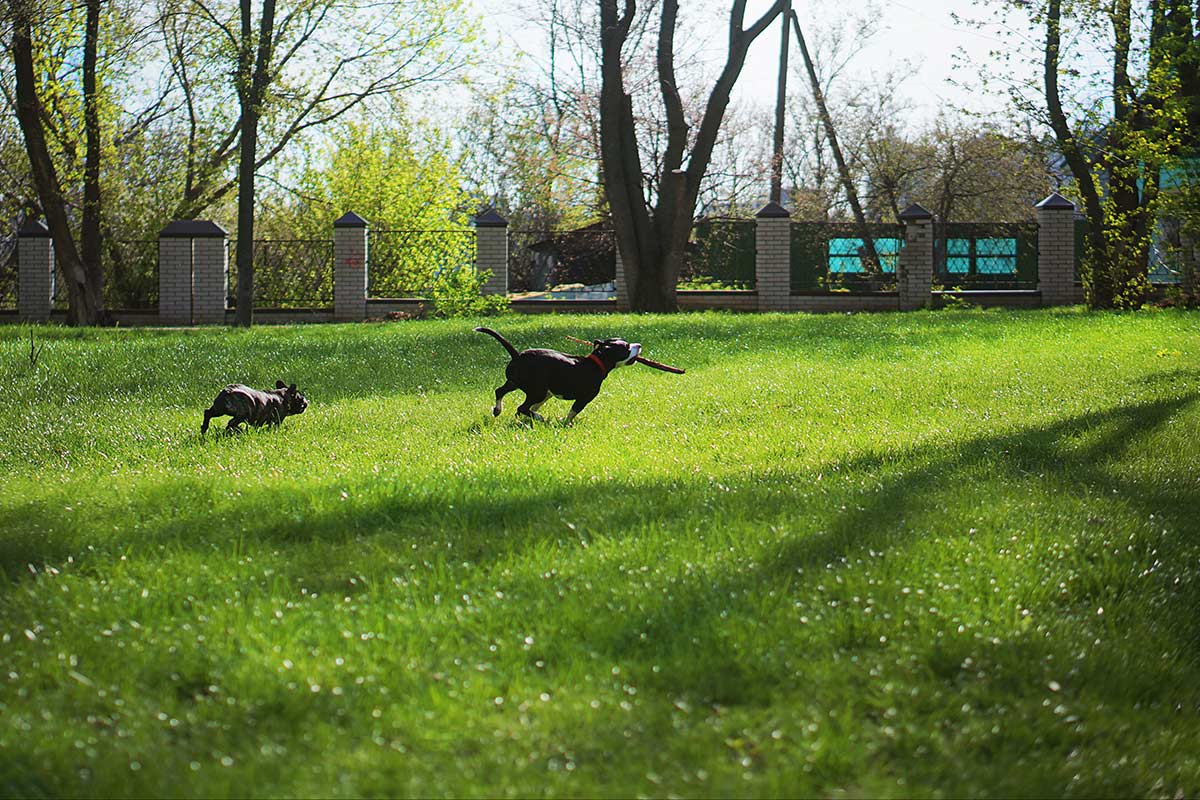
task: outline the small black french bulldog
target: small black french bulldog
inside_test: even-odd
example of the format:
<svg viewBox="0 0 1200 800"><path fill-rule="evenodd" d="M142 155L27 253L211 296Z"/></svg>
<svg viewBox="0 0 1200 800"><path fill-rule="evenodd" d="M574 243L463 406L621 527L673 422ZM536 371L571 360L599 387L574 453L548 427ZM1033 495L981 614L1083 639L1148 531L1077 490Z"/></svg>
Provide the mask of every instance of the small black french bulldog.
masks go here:
<svg viewBox="0 0 1200 800"><path fill-rule="evenodd" d="M494 416L499 416L502 410L502 399L507 393L519 389L525 393L525 401L517 408L517 415L542 420L537 411L550 395L574 402L563 423L568 424L598 395L602 381L615 368L631 364L637 359L642 345L615 338L593 341L594 351L586 356L569 355L550 349L531 349L520 352L497 332L485 327L476 327L475 331L490 335L500 342L513 358L506 367L506 382L495 390Z"/></svg>
<svg viewBox="0 0 1200 800"><path fill-rule="evenodd" d="M288 386L282 381L277 381L275 390L261 391L239 384L228 385L218 394L210 408L205 410L201 433L206 433L211 417L232 416L226 430L235 433L241 433L240 423L245 422L256 427L266 424L279 425L284 418L304 412L308 405L306 398L297 389L295 384Z"/></svg>

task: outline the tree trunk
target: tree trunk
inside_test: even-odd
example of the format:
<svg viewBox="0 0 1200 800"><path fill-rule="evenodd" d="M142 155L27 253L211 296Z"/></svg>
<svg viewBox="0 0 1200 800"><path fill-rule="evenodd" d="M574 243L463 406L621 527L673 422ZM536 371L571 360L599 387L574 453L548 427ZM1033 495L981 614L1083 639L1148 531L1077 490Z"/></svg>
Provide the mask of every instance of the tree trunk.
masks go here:
<svg viewBox="0 0 1200 800"><path fill-rule="evenodd" d="M771 169L770 201L782 205L782 180L783 156L785 140L785 110L786 102L790 23L791 13L791 0L785 0L782 14L781 37L777 79L777 88Z"/></svg>
<svg viewBox="0 0 1200 800"><path fill-rule="evenodd" d="M251 0L241 0L241 51L239 55L238 95L241 108L239 149L238 221L237 244L235 254L238 278L237 306L235 319L236 325L249 327L253 320L254 276L253 249L254 242L255 180L259 123L262 105L271 77L270 73L274 32L275 0L264 0L258 32L257 48L254 52Z"/></svg>
<svg viewBox="0 0 1200 800"><path fill-rule="evenodd" d="M99 103L96 73L101 0L86 0L86 14L83 71L85 150L83 205L81 217L80 254L85 280L83 286L72 286L71 304L75 306L78 292L78 306L87 314L89 323L107 322L107 314L104 308L104 286L105 278L102 261L100 168L102 147L99 114Z"/></svg>
<svg viewBox="0 0 1200 800"><path fill-rule="evenodd" d="M85 269L71 229L62 187L47 144L42 122L42 105L38 94L32 42L32 8L29 0L18 0L12 6L13 34L10 48L14 66L16 109L36 190L54 245L56 260L67 284L69 304L68 319L69 324L88 325L104 321L102 286L96 284L95 275L100 273L97 248L93 269ZM85 101L94 104L95 39L90 37L85 42L85 61L89 40L91 47L91 94L85 97ZM86 156L88 165L98 165L98 145L94 152L89 145ZM92 10L89 6L89 31L91 30Z"/></svg>
<svg viewBox="0 0 1200 800"><path fill-rule="evenodd" d="M1115 290L1111 277L1110 254L1103 226L1105 215L1099 192L1088 163L1071 130L1062 107L1058 81L1061 41L1061 12L1062 0L1049 0L1046 18L1046 41L1044 55L1044 88L1051 128L1076 182L1084 203L1085 213L1089 221L1086 240L1082 274L1088 306L1092 308L1106 308L1112 306Z"/></svg>
<svg viewBox="0 0 1200 800"><path fill-rule="evenodd" d="M1143 303L1147 281L1149 242L1144 219L1146 212L1144 201L1151 187L1142 183L1146 165L1129 161L1121 155L1128 150L1126 138L1136 129L1136 99L1129 72L1129 60L1132 43L1132 15L1131 0L1115 0L1110 11L1114 37L1113 73L1111 90L1114 112L1108 135L1108 152L1115 155L1106 159L1106 168L1109 178L1109 203L1111 207L1105 221L1105 231L1109 253L1111 297L1107 298L1107 307L1138 307Z"/></svg>
<svg viewBox="0 0 1200 800"><path fill-rule="evenodd" d="M625 0L619 12L617 0L600 0L601 52L601 91L600 104L602 173L633 311L668 312L677 310L676 287L684 259L701 182L709 164L732 88L743 66L749 45L779 13L784 0L776 0L765 14L746 30L741 27L747 0L734 0L730 16L729 56L711 92L684 170L682 166L690 134L675 78L673 44L679 0L663 0L657 48L658 81L667 118L667 142L658 179L657 199L652 209L646 196L631 97L624 88L622 51L636 12L636 0Z"/></svg>
<svg viewBox="0 0 1200 800"><path fill-rule="evenodd" d="M635 10L632 0L626 0L624 13L618 13L617 0L601 0L601 21L602 81L600 102L601 150L605 189L629 294L631 307L635 310L671 310L662 305L673 306L673 298L664 304L660 288L649 289L647 279L656 269L659 256L649 214L645 204L643 178L632 107L632 99L624 89L621 50L632 23Z"/></svg>
<svg viewBox="0 0 1200 800"><path fill-rule="evenodd" d="M817 80L817 72L809 55L809 47L800 28L800 19L793 10L792 15L792 25L796 33L796 40L800 47L800 55L804 56L804 68L809 74L809 82L812 87L812 100L816 103L817 111L829 141L829 150L833 150L833 159L838 169L838 175L846 194L846 200L854 217L854 224L858 224L858 235L863 241L863 258L866 262L863 268L878 275L883 270L883 262L875 248L875 240L866 224L866 216L863 212L863 204L859 203L857 190L838 141L838 129L833 126L833 119L825 102L820 80Z"/></svg>
<svg viewBox="0 0 1200 800"><path fill-rule="evenodd" d="M829 113L823 92L798 21L798 15L793 11L791 15L791 20L810 81L811 89L820 119L824 127L841 181L863 243L863 252L864 268L875 275L882 273L882 263L879 257L872 237L852 178L842 152L836 130Z"/></svg>
<svg viewBox="0 0 1200 800"><path fill-rule="evenodd" d="M249 327L253 320L254 274L253 253L254 231L255 193L254 185L255 175L254 165L257 146L257 113L243 111L240 149L237 224L237 240L235 253L238 281L235 323L240 326Z"/></svg>

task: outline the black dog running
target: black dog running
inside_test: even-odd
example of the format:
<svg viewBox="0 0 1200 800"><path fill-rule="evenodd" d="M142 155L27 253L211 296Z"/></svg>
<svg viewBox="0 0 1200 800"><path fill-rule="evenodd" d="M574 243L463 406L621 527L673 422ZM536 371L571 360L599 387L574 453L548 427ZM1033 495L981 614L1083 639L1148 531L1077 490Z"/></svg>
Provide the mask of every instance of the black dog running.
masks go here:
<svg viewBox="0 0 1200 800"><path fill-rule="evenodd" d="M537 411L550 395L574 402L564 421L568 425L597 395L604 378L615 368L632 364L638 357L642 345L615 338L593 341L594 349L588 356L569 355L550 349L531 349L519 352L500 333L485 327L476 327L475 331L490 335L502 344L512 357L506 368L506 382L495 390L494 417L501 414L503 396L519 388L525 395L525 401L517 408L517 415L542 420Z"/></svg>

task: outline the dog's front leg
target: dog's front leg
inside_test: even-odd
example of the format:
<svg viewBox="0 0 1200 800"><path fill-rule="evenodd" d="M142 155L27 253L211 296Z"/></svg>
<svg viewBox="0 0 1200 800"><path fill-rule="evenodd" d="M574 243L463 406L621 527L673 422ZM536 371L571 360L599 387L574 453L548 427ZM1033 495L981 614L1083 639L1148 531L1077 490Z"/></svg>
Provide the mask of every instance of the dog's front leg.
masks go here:
<svg viewBox="0 0 1200 800"><path fill-rule="evenodd" d="M580 399L575 401L564 420L564 425L571 425L574 419L588 404L591 398L585 399Z"/></svg>

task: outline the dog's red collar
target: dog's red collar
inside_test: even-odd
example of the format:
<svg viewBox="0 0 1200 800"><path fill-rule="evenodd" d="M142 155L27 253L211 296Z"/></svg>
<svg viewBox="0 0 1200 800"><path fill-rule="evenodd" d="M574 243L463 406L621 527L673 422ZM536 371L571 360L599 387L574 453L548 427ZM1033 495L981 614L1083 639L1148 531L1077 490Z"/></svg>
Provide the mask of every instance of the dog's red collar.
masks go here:
<svg viewBox="0 0 1200 800"><path fill-rule="evenodd" d="M606 375L609 370L602 361L602 360L593 353L587 356L587 358L596 364L600 369L602 373L602 377Z"/></svg>

